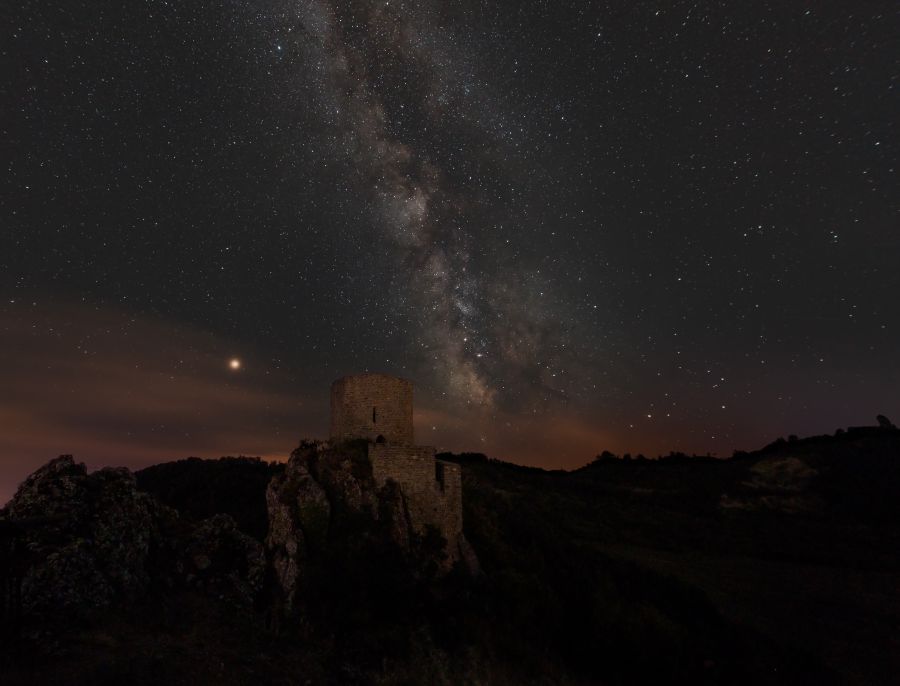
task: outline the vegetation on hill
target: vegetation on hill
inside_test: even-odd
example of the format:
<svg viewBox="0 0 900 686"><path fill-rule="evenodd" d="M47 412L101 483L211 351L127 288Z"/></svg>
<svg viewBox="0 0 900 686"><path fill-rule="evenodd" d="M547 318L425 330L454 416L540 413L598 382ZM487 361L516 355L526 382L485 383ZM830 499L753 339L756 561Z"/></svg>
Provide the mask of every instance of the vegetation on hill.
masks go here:
<svg viewBox="0 0 900 686"><path fill-rule="evenodd" d="M266 487L273 476L282 472L285 466L281 463L264 461L259 458L240 456L206 460L194 457L152 466L135 473L139 489L153 495L162 503L175 509L184 516L198 520L220 513L231 515L243 531L259 540L264 539L268 529L268 517L264 495Z"/></svg>
<svg viewBox="0 0 900 686"><path fill-rule="evenodd" d="M482 573L438 575L433 560L441 542L424 540L414 547L400 545L389 509L399 506L398 494L371 492L361 452L352 445L290 469L253 459L189 460L152 467L137 474L136 486L124 470L87 475L69 460L51 467L12 502L22 512L45 509L72 514L52 534L34 537L47 550L76 550L81 570L131 583L127 599L109 585L104 606L86 606L54 624L52 615L26 616L13 653L0 660L3 682L134 683L522 684L743 683L891 683L900 666L896 640L900 617L900 504L900 431L885 426L805 439L780 440L759 451L721 460L673 455L659 460L621 459L608 453L575 472L551 472L494 461L480 454L440 455L463 465L465 533L479 556ZM301 566L297 603L289 613L275 603L280 582L274 577L267 489L272 503L297 502L298 532L303 528L305 494L328 499L328 522L318 517L312 544L290 559ZM147 532L139 558L114 543L130 530L133 511ZM352 499L383 509L379 518L366 517ZM68 600L77 605L78 583L65 585ZM281 536L278 551L290 548L290 537ZM308 471L321 486L303 480Z"/></svg>

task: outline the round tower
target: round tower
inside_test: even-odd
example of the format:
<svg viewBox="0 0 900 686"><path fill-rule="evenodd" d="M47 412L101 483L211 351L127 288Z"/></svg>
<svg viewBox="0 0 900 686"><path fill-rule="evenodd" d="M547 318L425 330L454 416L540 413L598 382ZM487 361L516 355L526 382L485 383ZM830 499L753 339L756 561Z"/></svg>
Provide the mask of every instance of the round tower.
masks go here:
<svg viewBox="0 0 900 686"><path fill-rule="evenodd" d="M331 416L330 435L332 442L361 438L371 441L410 445L414 444L412 413L413 390L412 383L404 379L383 374L371 373L347 376L337 380L331 386Z"/></svg>

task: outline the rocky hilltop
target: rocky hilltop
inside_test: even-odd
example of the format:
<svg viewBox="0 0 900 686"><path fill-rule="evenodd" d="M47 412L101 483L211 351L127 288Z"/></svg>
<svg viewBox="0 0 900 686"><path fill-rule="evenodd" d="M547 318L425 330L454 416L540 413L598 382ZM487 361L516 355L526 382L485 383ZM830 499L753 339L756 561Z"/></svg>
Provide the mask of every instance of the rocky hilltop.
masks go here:
<svg viewBox="0 0 900 686"><path fill-rule="evenodd" d="M898 669L900 511L900 431L886 424L804 439L779 440L759 451L723 460L674 454L657 461L605 453L580 471L550 472L498 462L476 454L439 456L461 467L466 537L452 559L439 531L421 532L397 483L377 484L364 443L301 444L286 465L251 458L191 459L154 466L136 473L110 468L90 473L70 456L59 457L30 475L0 515L0 587L3 591L0 681L5 684L233 684L284 683L384 684L791 683L890 684Z"/></svg>
<svg viewBox="0 0 900 686"><path fill-rule="evenodd" d="M22 485L7 507L6 515L19 530L16 543L28 560L21 578L21 608L25 616L50 620L82 617L100 608L136 604L149 593L182 586L201 589L248 611L262 587L267 563L263 545L240 531L231 517L221 513L193 523L180 517L178 512L138 489L136 477L126 469L105 468L89 475L84 465L75 462L71 456L61 456L33 473Z"/></svg>
<svg viewBox="0 0 900 686"><path fill-rule="evenodd" d="M364 441L333 446L305 441L285 464L268 464L252 458L224 458L218 461L189 460L152 467L135 475L125 468L105 468L92 473L68 454L53 460L29 476L0 515L0 575L4 583L17 586L17 597L4 597L5 631L58 658L73 658L62 645L73 629L102 625L114 614L117 622L181 598L246 630L273 637L294 632L318 616L325 624L330 596L357 597L360 605L377 601L386 576L394 586L385 598L402 593L401 584L412 595L449 574L470 577L478 574L477 558L463 538L465 554L449 565L446 543L435 530L423 535L411 518L404 494L397 483L375 484ZM352 580L361 573L369 578L361 584Z"/></svg>
<svg viewBox="0 0 900 686"><path fill-rule="evenodd" d="M231 514L219 512L203 518L181 516L179 510L139 488L137 477L125 468L105 468L90 474L68 454L55 459L29 476L6 507L5 518L19 527L18 545L31 558L22 578L21 604L24 614L77 613L106 606L132 603L153 590L176 587L201 589L248 612L262 601L274 601L281 612L292 613L309 570L332 541L355 535L391 548L414 563L430 565L433 573L447 570L440 541L426 541L416 534L400 489L394 482L376 489L364 447L350 443L335 449L316 443L304 443L266 485L265 502L268 525L262 541L243 532ZM468 549L467 572L478 571L475 555ZM270 597L261 599L264 589Z"/></svg>
<svg viewBox="0 0 900 686"><path fill-rule="evenodd" d="M280 596L280 607L289 612L294 609L298 592L302 591L305 576L311 562L325 553L330 541L361 537L376 545L384 544L401 552L416 564L427 564L430 574L451 571L447 560L451 557L437 529L422 537L407 504L407 497L397 482L389 481L382 487L377 486L366 450L366 441L351 441L336 448L316 443L305 443L293 453L283 472L272 478L265 492L269 523L266 544ZM474 553L463 536L460 545L462 551L460 569L471 576L478 573L478 563Z"/></svg>

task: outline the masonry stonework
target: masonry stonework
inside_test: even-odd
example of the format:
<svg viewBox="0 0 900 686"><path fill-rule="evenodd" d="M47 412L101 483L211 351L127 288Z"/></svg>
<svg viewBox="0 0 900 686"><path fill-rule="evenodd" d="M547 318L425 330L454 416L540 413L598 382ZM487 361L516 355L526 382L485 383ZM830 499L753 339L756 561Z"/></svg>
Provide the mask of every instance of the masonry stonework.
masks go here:
<svg viewBox="0 0 900 686"><path fill-rule="evenodd" d="M382 487L389 479L397 482L405 498L412 525L418 534L424 535L429 527L435 527L447 541L447 552L450 564L459 558L463 532L462 511L462 489L460 468L457 464L436 459L434 447L418 446L396 446L373 444L369 446L369 455L376 483Z"/></svg>
<svg viewBox="0 0 900 686"><path fill-rule="evenodd" d="M331 440L335 442L356 439L368 439L368 453L376 483L381 487L391 480L400 486L414 530L423 536L433 526L447 541L447 567L461 559L468 563L473 557L463 535L461 471L457 464L436 459L434 447L414 445L412 419L412 384L406 380L381 374L362 374L342 378L333 383L331 394Z"/></svg>
<svg viewBox="0 0 900 686"><path fill-rule="evenodd" d="M382 374L361 374L340 378L331 385L331 420L330 435L333 442L361 438L373 441L401 444L413 444L412 397L413 393L412 384L407 380Z"/></svg>

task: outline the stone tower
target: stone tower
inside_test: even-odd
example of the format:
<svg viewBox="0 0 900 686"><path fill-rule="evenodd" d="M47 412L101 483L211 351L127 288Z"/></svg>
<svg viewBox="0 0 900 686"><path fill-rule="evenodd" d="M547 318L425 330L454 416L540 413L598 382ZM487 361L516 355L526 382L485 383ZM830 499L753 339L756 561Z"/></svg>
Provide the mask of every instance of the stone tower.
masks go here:
<svg viewBox="0 0 900 686"><path fill-rule="evenodd" d="M333 444L355 439L368 440L367 451L375 483L382 488L390 481L400 486L413 530L424 536L430 528L436 529L447 541L445 565L448 569L455 561L462 560L473 570L478 564L463 534L461 472L458 464L436 459L434 447L414 445L412 413L413 389L410 381L389 375L370 373L343 377L332 384L330 437Z"/></svg>
<svg viewBox="0 0 900 686"><path fill-rule="evenodd" d="M412 411L413 393L412 383L407 380L382 374L371 373L347 376L337 380L331 386L331 413L330 440L337 442L351 439L364 438L372 442L410 445L414 444Z"/></svg>

